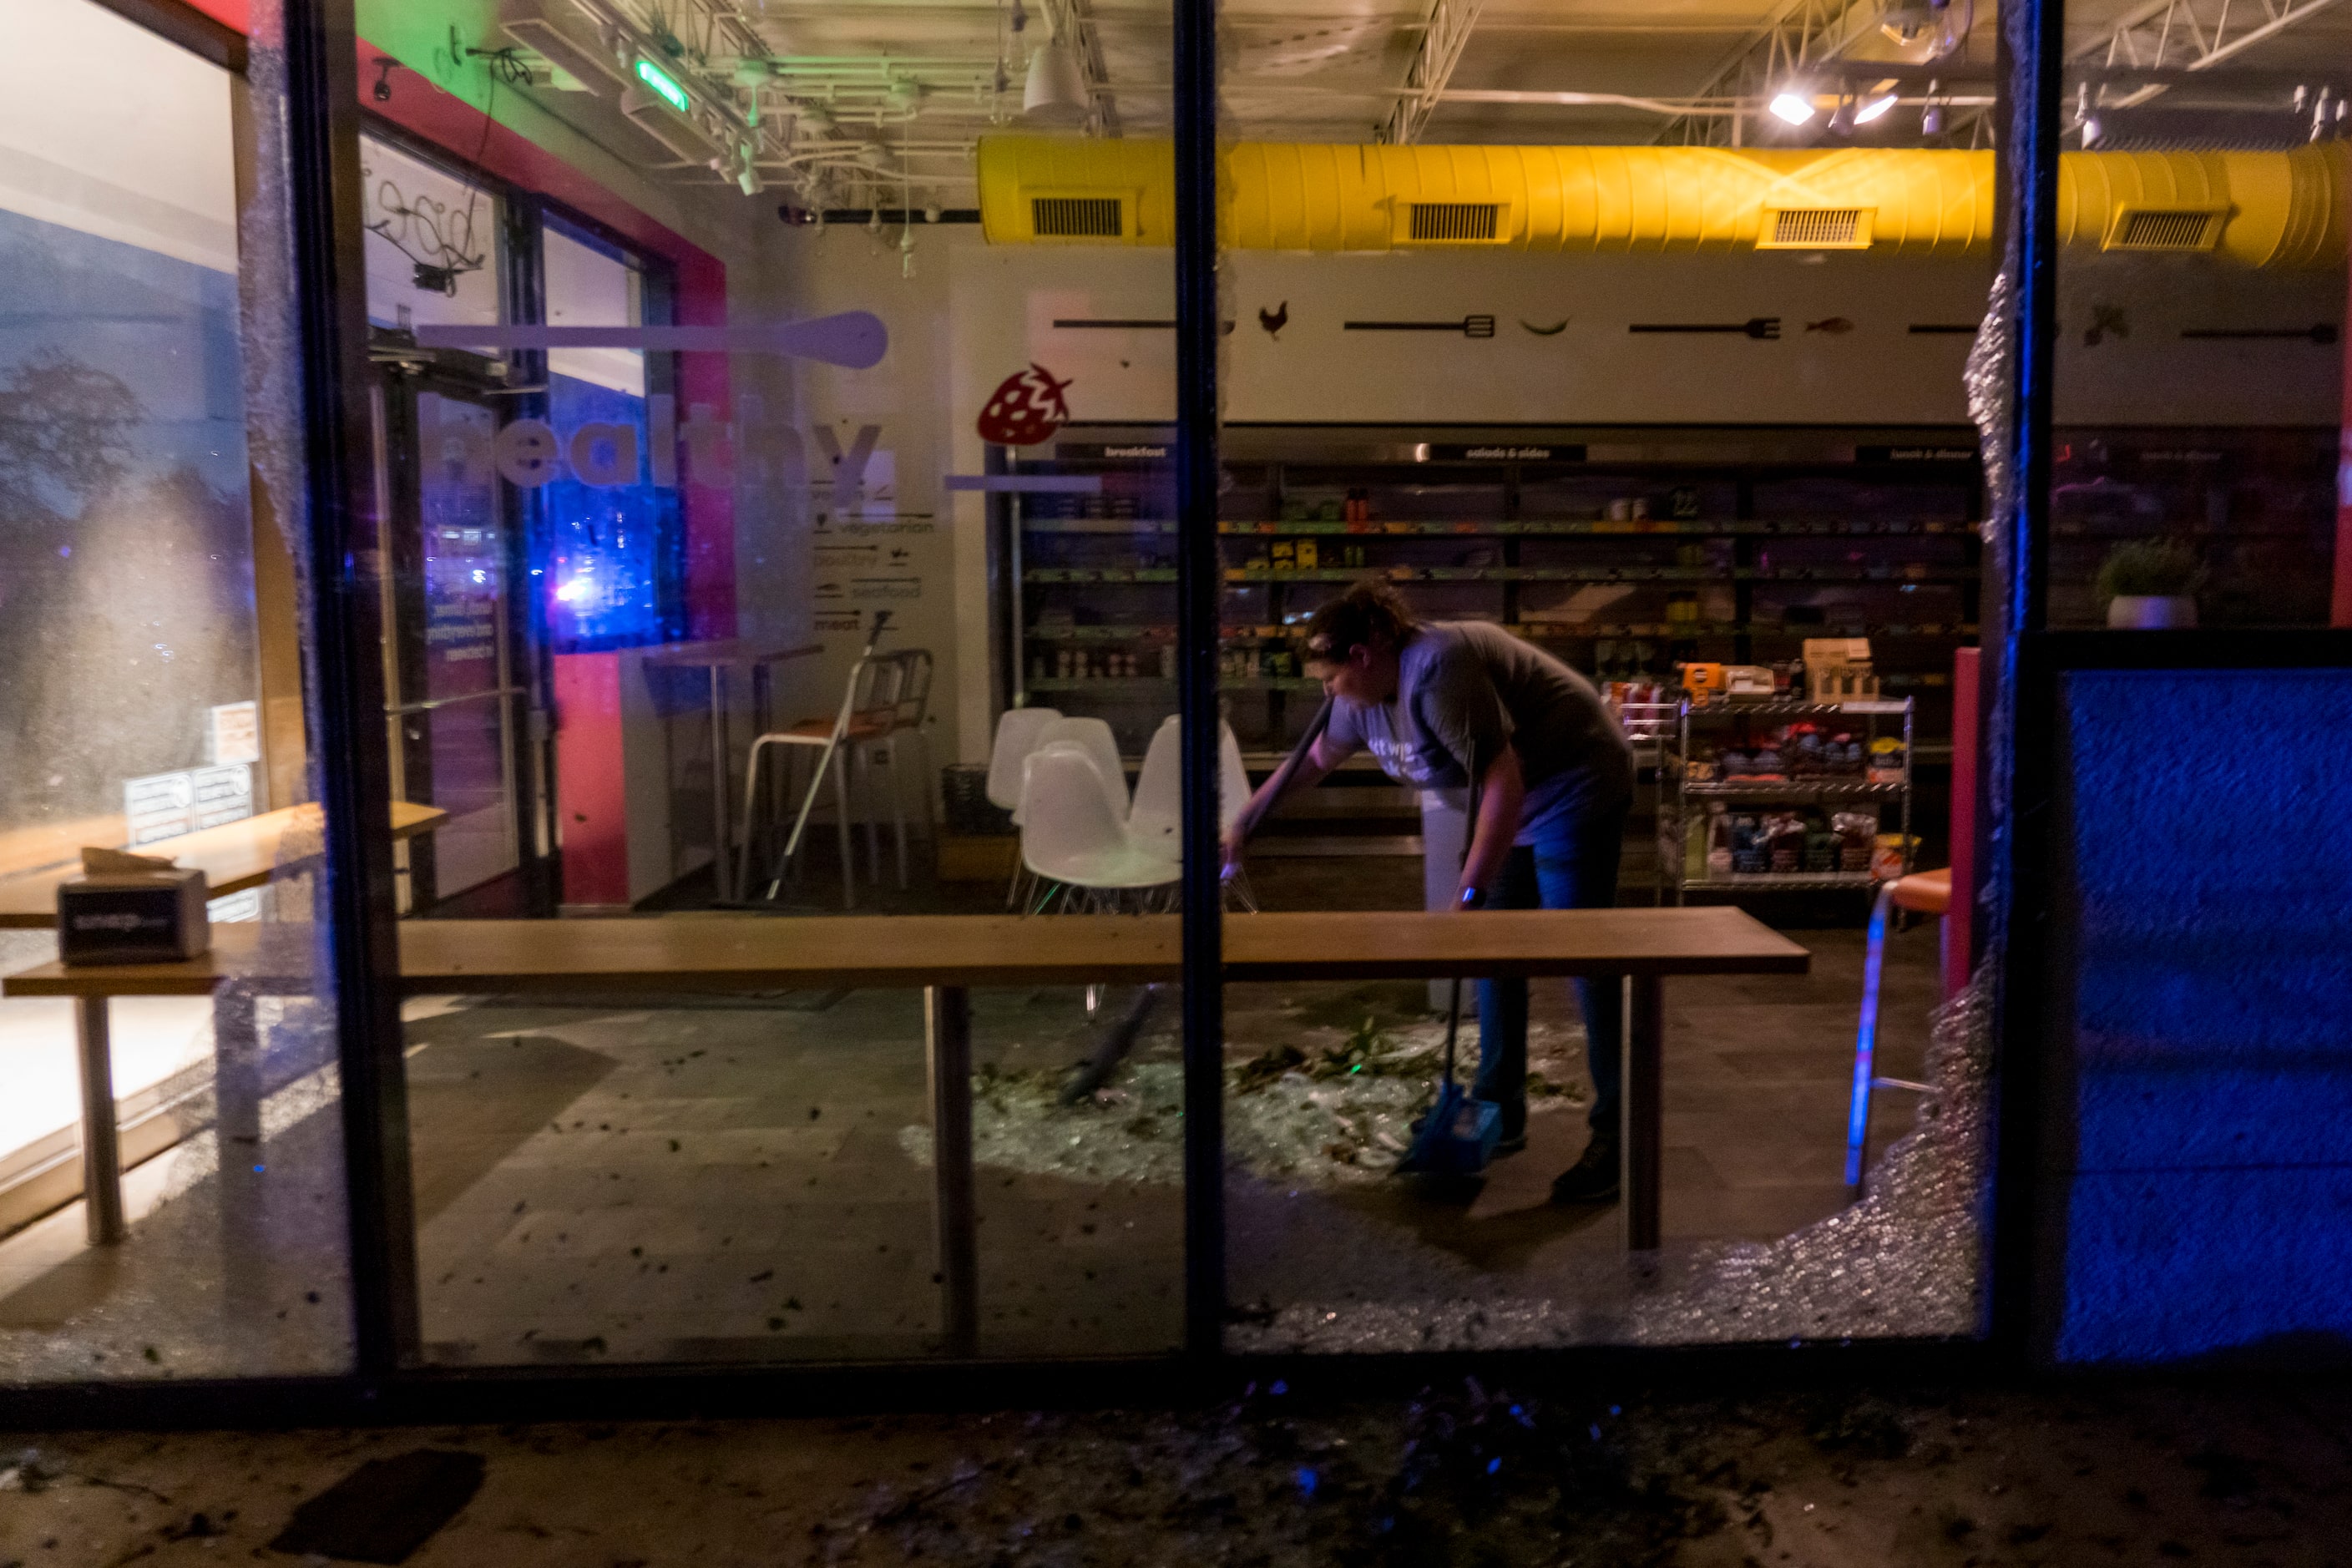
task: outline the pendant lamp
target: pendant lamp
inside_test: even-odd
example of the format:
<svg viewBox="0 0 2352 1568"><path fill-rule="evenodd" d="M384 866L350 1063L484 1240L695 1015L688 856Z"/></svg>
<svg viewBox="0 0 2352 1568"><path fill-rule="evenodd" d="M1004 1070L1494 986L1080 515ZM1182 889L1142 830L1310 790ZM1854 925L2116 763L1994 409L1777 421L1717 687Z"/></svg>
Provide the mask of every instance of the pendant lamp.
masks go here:
<svg viewBox="0 0 2352 1568"><path fill-rule="evenodd" d="M1024 99L1024 119L1035 125L1073 128L1083 125L1089 116L1090 105L1084 77L1072 49L1060 42L1041 45L1031 56Z"/></svg>

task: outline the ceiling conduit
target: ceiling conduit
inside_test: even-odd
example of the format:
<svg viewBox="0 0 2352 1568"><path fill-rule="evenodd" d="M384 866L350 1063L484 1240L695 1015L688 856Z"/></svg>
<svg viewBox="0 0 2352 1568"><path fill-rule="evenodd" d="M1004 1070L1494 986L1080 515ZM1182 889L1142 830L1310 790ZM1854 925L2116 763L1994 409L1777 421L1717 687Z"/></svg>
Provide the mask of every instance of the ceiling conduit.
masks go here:
<svg viewBox="0 0 2352 1568"><path fill-rule="evenodd" d="M1481 248L1590 254L1726 254L1755 249L1848 249L1906 258L1989 254L1995 217L1992 153L1891 149L1770 150L1676 147L1370 145L1240 142L1223 153L1222 241L1228 248L1339 252ZM2057 213L2067 247L2133 252L2210 252L2243 267L2309 268L2343 265L2347 255L2347 147L2329 143L2285 152L2067 153L2062 156ZM1170 245L1172 238L1172 158L1167 142L1015 135L983 137L978 153L982 225L991 243ZM1106 219L1076 234L1056 218L1072 200L1119 203L1116 232Z"/></svg>

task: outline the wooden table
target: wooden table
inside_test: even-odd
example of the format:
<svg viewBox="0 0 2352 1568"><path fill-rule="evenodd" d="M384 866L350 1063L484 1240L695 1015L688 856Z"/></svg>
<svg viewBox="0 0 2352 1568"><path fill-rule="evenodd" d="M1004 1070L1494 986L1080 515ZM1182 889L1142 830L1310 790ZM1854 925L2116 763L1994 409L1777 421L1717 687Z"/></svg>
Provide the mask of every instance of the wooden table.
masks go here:
<svg viewBox="0 0 2352 1568"><path fill-rule="evenodd" d="M940 1265L950 1344L968 1352L977 1339L976 1209L971 1129L970 987L1163 983L1181 977L1177 916L855 916L793 919L730 916L535 921L419 921L401 924L401 988L404 994L635 993L667 994L879 986L925 989ZM1337 981L1438 977L1629 975L1632 994L1623 1051L1622 1215L1625 1247L1646 1251L1659 1245L1664 980L1674 975L1805 973L1810 953L1733 907L1482 912L1257 913L1225 918L1225 981ZM218 928L213 952L188 963L72 968L50 963L5 978L0 994L73 997L78 1005L85 1079L84 1165L93 1243L121 1239L120 1172L113 1168L110 1084L101 1100L89 1085L110 1075L105 1064L107 999L125 995L252 995L310 991L317 955L312 927L236 925ZM110 1193L113 1225L101 1236L98 1216ZM257 1106L236 1113L257 1127Z"/></svg>
<svg viewBox="0 0 2352 1568"><path fill-rule="evenodd" d="M215 898L264 886L268 881L309 869L322 851L323 816L316 804L283 809L141 846L133 853L171 858L184 868L205 870L210 895ZM78 863L0 880L0 928L53 929L57 922L58 886L82 874ZM396 842L435 830L448 822L449 813L438 807L396 800L391 805L391 831Z"/></svg>
<svg viewBox="0 0 2352 1568"><path fill-rule="evenodd" d="M771 729L772 680L769 671L772 664L822 653L822 644L782 645L764 639L733 638L667 644L647 651L644 663L652 667L704 669L708 676L714 824L714 877L719 900L728 902L739 896L734 882L728 732L727 674L734 668L748 668L751 674L754 737ZM752 802L744 801L747 834Z"/></svg>

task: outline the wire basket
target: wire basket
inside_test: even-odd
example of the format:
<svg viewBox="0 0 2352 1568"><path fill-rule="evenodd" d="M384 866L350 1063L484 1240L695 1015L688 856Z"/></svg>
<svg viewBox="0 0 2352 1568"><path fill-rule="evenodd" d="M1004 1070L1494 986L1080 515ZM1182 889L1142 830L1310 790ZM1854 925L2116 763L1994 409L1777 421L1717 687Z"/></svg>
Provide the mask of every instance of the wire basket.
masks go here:
<svg viewBox="0 0 2352 1568"><path fill-rule="evenodd" d="M960 837L1011 837L1018 835L1010 812L993 804L985 793L989 768L983 763L957 763L942 768L945 816L948 832Z"/></svg>

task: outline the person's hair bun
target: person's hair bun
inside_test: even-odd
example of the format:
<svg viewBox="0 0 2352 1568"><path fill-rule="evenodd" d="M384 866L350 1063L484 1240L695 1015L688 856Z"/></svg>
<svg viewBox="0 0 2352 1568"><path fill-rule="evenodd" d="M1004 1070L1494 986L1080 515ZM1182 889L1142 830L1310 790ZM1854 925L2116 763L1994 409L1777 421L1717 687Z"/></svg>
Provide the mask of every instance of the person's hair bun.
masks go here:
<svg viewBox="0 0 2352 1568"><path fill-rule="evenodd" d="M1323 605L1310 616L1306 626L1304 661L1343 663L1356 646L1391 649L1407 640L1416 621L1399 591L1386 580L1372 578L1358 582L1339 597Z"/></svg>

